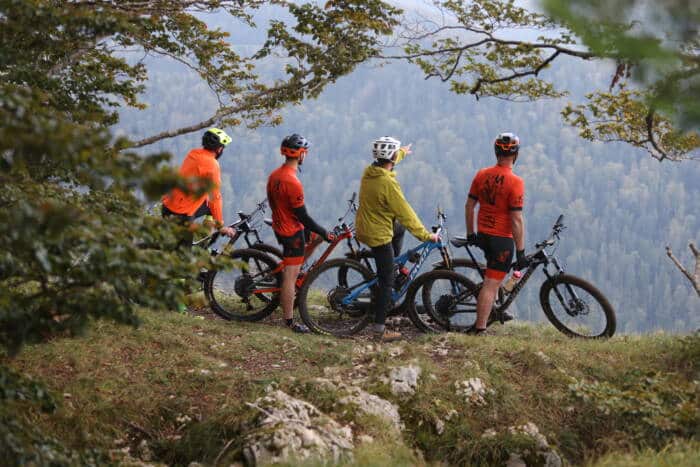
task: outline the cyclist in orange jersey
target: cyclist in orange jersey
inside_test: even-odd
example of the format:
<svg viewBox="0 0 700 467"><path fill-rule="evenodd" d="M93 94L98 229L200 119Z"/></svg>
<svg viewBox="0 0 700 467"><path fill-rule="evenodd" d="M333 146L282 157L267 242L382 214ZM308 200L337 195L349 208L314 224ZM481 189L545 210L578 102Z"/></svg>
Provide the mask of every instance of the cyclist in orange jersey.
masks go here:
<svg viewBox="0 0 700 467"><path fill-rule="evenodd" d="M216 128L211 128L205 132L202 138L202 148L193 149L187 155L181 166L179 173L180 177L191 178L197 177L207 179L212 182L214 186L210 193L199 196L184 193L182 190L176 188L162 197L162 217L176 217L184 223L189 223L197 218L211 214L222 234L232 237L235 233L233 229L224 225L223 214L223 203L220 191L221 177L218 160L225 148L232 140L224 131Z"/></svg>
<svg viewBox="0 0 700 467"><path fill-rule="evenodd" d="M467 331L478 335L486 330L488 318L501 282L509 271L513 261L514 245L517 258L516 269L524 269L529 265L524 253L525 230L522 210L524 203L525 187L523 179L513 173L513 166L518 156L520 141L518 137L512 133L500 133L493 144L498 164L480 170L473 179L465 207L465 213L468 243L481 248L485 253L487 264L484 282L477 301L477 318L472 328ZM477 234L474 229L474 214L477 203L479 207L477 222Z"/></svg>
<svg viewBox="0 0 700 467"><path fill-rule="evenodd" d="M310 145L306 138L295 133L284 138L279 151L287 160L269 175L267 186L267 194L272 212L272 226L276 237L283 249L283 260L285 267L282 273L283 277L280 298L286 325L294 332L308 333L309 329L301 323L294 323L293 312L296 279L299 273L304 260L321 241L321 239L332 242L335 236L324 229L313 220L306 211L303 186L297 175L298 166L302 165Z"/></svg>

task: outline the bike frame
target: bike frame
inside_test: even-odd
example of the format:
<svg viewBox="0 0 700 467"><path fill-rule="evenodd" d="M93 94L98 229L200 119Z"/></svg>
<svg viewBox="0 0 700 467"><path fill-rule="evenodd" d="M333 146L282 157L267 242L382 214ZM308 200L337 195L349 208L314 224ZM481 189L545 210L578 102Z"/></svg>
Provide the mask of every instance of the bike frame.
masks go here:
<svg viewBox="0 0 700 467"><path fill-rule="evenodd" d="M500 297L496 296L496 305L494 309L498 315L502 314L512 303L517 297L539 266L543 265L543 272L548 280L552 280L556 276L565 272L564 268L560 264L557 258L552 254L547 253L546 248L553 246L559 241L559 233L565 228L561 223L564 216L560 216L554 226L552 233L548 239L540 243L536 244L536 251L531 255L532 261L526 270L523 276L508 295L504 302L499 304ZM464 245L473 262L477 265L477 269L482 278L484 278L484 271L476 260L468 245ZM580 300L574 289L569 284L565 284L567 290L576 301ZM564 299L557 288L553 288L558 299L564 304ZM477 286L477 292L481 289L483 282ZM549 269L550 265L556 269L553 273ZM566 309L567 313L571 314L567 307Z"/></svg>
<svg viewBox="0 0 700 467"><path fill-rule="evenodd" d="M354 235L350 227L344 224L341 231L336 236L335 240L328 245L320 257L307 269L299 274L295 282L296 289L299 289L303 284L309 272L325 262L338 245L343 241L347 241L348 246L352 252L354 249L352 242ZM267 289L259 289L254 291L255 294L269 293L279 291L281 288L269 288ZM284 270L286 266L284 262L280 262L277 267L269 272L275 274Z"/></svg>
<svg viewBox="0 0 700 467"><path fill-rule="evenodd" d="M399 290L392 290L392 299L393 303L399 303L400 299L405 295L411 283L415 279L424 263L432 251L439 249L446 264L450 265L450 261L446 243L442 240L439 242L426 241L400 255L394 259L394 264L405 264L411 258L418 254L418 259L410 270L406 280ZM376 277L371 280L360 284L349 294L341 301L341 305L347 306L357 299L361 294L378 283L378 278ZM442 235L444 216L440 211L438 215L440 225L435 230L438 235Z"/></svg>
<svg viewBox="0 0 700 467"><path fill-rule="evenodd" d="M248 247L252 247L256 243L263 243L256 228L252 225L255 218L266 210L267 206L267 198L260 203L258 203L256 209L249 214L245 214L239 211L238 213L240 220L228 226L234 229L235 235L230 238L222 250L223 253L228 253L233 247L236 242L242 237L244 238ZM197 241L193 242L193 246L198 246L204 248L209 248L217 241L221 234L217 231ZM217 255L218 251L212 249L212 255ZM250 236L253 236L255 241L251 241Z"/></svg>
<svg viewBox="0 0 700 467"><path fill-rule="evenodd" d="M356 193L353 193L352 198L348 201L349 205L348 209L343 216L337 220L341 224L334 229L335 239L326 248L320 257L298 275L295 282L295 288L298 290L304 283L309 273L320 265L324 263L335 249L341 242L346 241L348 248L352 254L358 253L353 243L353 238L357 244L357 241L354 234L354 229L352 223L348 224L342 221L351 213L356 212L357 208L355 203ZM277 288L256 289L252 294L259 294L279 292L282 289ZM280 262L277 267L269 273L276 274L284 270L286 266L284 262Z"/></svg>

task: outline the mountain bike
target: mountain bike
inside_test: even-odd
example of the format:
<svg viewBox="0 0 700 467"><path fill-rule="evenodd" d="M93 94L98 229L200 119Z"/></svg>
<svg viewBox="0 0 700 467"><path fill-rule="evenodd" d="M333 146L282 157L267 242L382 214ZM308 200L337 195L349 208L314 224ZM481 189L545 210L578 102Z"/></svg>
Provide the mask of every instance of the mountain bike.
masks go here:
<svg viewBox="0 0 700 467"><path fill-rule="evenodd" d="M263 219L262 216L267 208L267 199L256 205L256 209L249 213L238 212L239 220L229 226L234 229L235 235L228 240L221 250L211 249L210 252L213 256L224 255L234 261L233 271L243 268L253 271L263 269L271 263L275 264L282 259L282 252L279 248L265 243L261 240L258 229ZM223 317L227 318L228 291L232 283L231 275L235 276L237 274L228 269L212 269L207 271L203 271L199 276L206 299L213 311ZM193 246L203 248L211 248L222 235L218 230L211 234L194 242ZM235 245L243 237L247 248L236 249ZM250 254L253 250L257 254Z"/></svg>
<svg viewBox="0 0 700 467"><path fill-rule="evenodd" d="M281 252L278 257L272 257L266 252L254 247L234 250L227 253L228 257L235 261L235 266L230 269L208 273L205 283L205 292L214 311L222 317L229 320L250 321L258 321L270 315L279 305L282 277L284 266ZM297 291L301 288L309 276L326 261L340 243L345 242L352 255L360 247L354 236L352 225L344 221L356 209L354 193L346 213L338 219L339 224L333 230L335 238L318 258L309 265L305 265L296 280ZM347 280L348 269L335 279L341 283Z"/></svg>
<svg viewBox="0 0 700 467"><path fill-rule="evenodd" d="M299 312L304 323L315 333L348 336L359 332L372 320L371 303L378 279L371 269L356 259L338 258L326 262L311 272L298 292ZM399 304L431 252L438 249L446 265L451 264L447 244L443 241L445 214L438 209L438 224L432 228L441 238L440 242L425 241L395 258L394 262L398 267L410 262L414 263L406 277L395 286L392 295L392 303Z"/></svg>
<svg viewBox="0 0 700 467"><path fill-rule="evenodd" d="M259 250L277 258L282 258L282 251L278 248L272 245L267 244L262 241L259 235L258 229L260 218L267 208L267 198L256 205L256 209L248 214L238 211L239 220L228 226L235 230L235 235L228 240L221 252L215 249L210 250L211 254L215 256L219 254L227 254L231 252L238 239L243 238L248 248ZM193 247L210 248L223 235L217 230L209 235L193 242Z"/></svg>
<svg viewBox="0 0 700 467"><path fill-rule="evenodd" d="M561 214L547 239L535 245L535 250L529 256L531 263L510 293L500 292L488 320L488 326L498 321L503 322L503 314L513 302L540 265L546 278L540 288L539 296L540 304L548 320L560 331L568 336L587 338L604 338L613 336L616 326L615 312L607 299L595 286L580 278L566 273L553 252L546 250L555 246L565 228ZM465 276L449 270L434 270L421 276L412 284L407 299L409 316L415 325L424 332L435 332L470 329L476 319L476 303L483 282L476 284ZM457 237L451 241L455 247L465 247L476 264L465 237ZM420 300L415 299L419 289L421 293ZM478 268L483 279L484 269ZM417 301L422 305L416 306Z"/></svg>

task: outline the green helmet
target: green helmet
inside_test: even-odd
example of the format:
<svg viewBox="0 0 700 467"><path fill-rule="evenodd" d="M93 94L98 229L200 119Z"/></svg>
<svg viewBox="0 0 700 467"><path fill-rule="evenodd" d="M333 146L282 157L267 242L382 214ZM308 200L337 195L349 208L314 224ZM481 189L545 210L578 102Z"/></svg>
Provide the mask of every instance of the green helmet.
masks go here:
<svg viewBox="0 0 700 467"><path fill-rule="evenodd" d="M232 139L222 130L217 128L209 128L204 134L202 138L202 144L205 149L215 150L222 145L224 147L231 143Z"/></svg>

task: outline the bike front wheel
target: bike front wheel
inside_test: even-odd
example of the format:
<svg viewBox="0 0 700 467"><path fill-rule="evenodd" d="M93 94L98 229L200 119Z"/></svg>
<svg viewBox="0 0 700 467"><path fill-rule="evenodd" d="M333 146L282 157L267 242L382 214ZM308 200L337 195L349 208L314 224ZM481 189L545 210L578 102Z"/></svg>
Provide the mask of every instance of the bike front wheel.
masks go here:
<svg viewBox="0 0 700 467"><path fill-rule="evenodd" d="M231 268L211 271L207 273L204 283L204 289L206 297L213 311L226 320L252 321L258 321L270 315L279 305L281 281L281 273L276 271L278 265L276 261L266 254L256 249L239 249L231 252L228 257L235 262Z"/></svg>
<svg viewBox="0 0 700 467"><path fill-rule="evenodd" d="M328 334L338 336L347 336L357 333L365 327L371 319L372 287L366 287L369 282L374 279L374 275L363 265L357 261L346 259L333 259L322 264L309 272L297 294L298 306L300 315L305 324L313 331L320 334ZM361 289L362 291L352 300L344 304L345 298Z"/></svg>
<svg viewBox="0 0 700 467"><path fill-rule="evenodd" d="M610 337L614 334L616 327L616 319L614 311L607 299L597 288L588 282L575 276L566 274L559 274L544 282L540 290L540 303L545 314L551 323L561 332L571 337L592 338L605 338Z"/></svg>
<svg viewBox="0 0 700 467"><path fill-rule="evenodd" d="M407 312L411 320L418 329L424 332L442 332L455 329L468 328L476 321L476 302L478 295L478 287L466 277L451 270L437 269L421 275L416 278L409 288L405 302L407 306Z"/></svg>

